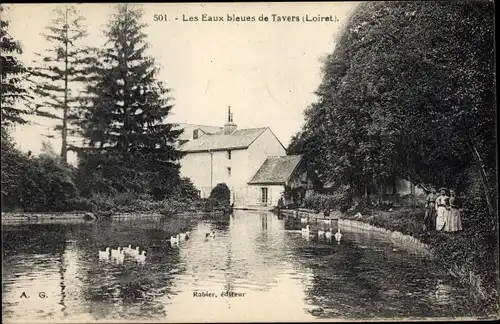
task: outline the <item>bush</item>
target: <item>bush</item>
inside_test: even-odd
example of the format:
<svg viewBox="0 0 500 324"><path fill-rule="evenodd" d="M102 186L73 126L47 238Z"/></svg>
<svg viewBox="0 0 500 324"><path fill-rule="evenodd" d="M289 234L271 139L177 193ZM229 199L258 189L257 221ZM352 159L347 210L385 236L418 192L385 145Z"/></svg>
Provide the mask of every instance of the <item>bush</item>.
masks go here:
<svg viewBox="0 0 500 324"><path fill-rule="evenodd" d="M68 202L68 210L73 211L78 211L95 212L96 210L96 206L92 201L91 199L84 197L75 197Z"/></svg>
<svg viewBox="0 0 500 324"><path fill-rule="evenodd" d="M8 210L17 208L27 211L45 212L46 211L67 211L72 200L78 197L78 191L74 179L74 169L62 163L57 156L53 156L46 154L42 154L38 157L23 153L18 150L8 137L2 137L2 210Z"/></svg>
<svg viewBox="0 0 500 324"><path fill-rule="evenodd" d="M184 202L182 202L172 199L166 199L162 201L162 207L160 211L163 215L172 215L178 213L187 211L190 207L188 203Z"/></svg>
<svg viewBox="0 0 500 324"><path fill-rule="evenodd" d="M125 192L121 193L118 193L112 197L113 204L119 206L132 206L137 203L135 202L140 201L140 200L137 194L130 192Z"/></svg>
<svg viewBox="0 0 500 324"><path fill-rule="evenodd" d="M181 178L179 182L174 191L173 197L177 199L178 200L188 200L195 201L199 199L199 196L198 191L194 185L189 178L185 177Z"/></svg>
<svg viewBox="0 0 500 324"><path fill-rule="evenodd" d="M340 210L341 212L345 212L351 206L352 200L348 192L335 192L331 194L318 194L316 193L305 198L304 201L304 207L308 209L312 209L318 212L327 212L334 210Z"/></svg>
<svg viewBox="0 0 500 324"><path fill-rule="evenodd" d="M208 199L211 200L216 207L229 207L230 205L231 192L227 185L224 183L220 183L215 186L212 190Z"/></svg>

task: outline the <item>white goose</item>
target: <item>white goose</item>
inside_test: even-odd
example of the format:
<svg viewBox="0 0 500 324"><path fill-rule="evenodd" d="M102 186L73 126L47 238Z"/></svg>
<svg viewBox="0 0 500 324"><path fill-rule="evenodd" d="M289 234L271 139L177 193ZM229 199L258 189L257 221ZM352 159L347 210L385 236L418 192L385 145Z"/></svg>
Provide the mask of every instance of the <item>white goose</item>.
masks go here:
<svg viewBox="0 0 500 324"><path fill-rule="evenodd" d="M325 231L323 230L318 230L318 237L321 237L325 235Z"/></svg>
<svg viewBox="0 0 500 324"><path fill-rule="evenodd" d="M325 236L327 239L331 239L333 234L332 233L332 228L329 229L329 230L325 232Z"/></svg>
<svg viewBox="0 0 500 324"><path fill-rule="evenodd" d="M179 234L175 237L171 236L170 241L170 242L173 246L173 244L178 244L180 239L180 235Z"/></svg>
<svg viewBox="0 0 500 324"><path fill-rule="evenodd" d="M308 222L307 218L302 218L300 219L301 223L307 223Z"/></svg>
<svg viewBox="0 0 500 324"><path fill-rule="evenodd" d="M121 250L119 254L115 256L115 259L117 264L123 264L125 258L125 254L123 250Z"/></svg>
<svg viewBox="0 0 500 324"><path fill-rule="evenodd" d="M340 245L340 242L340 241L342 237L342 234L340 232L340 228L337 229L339 230L335 233L335 237L336 241L338 241Z"/></svg>
<svg viewBox="0 0 500 324"><path fill-rule="evenodd" d="M139 254L139 249L140 249L138 245L136 248L130 251L130 255L134 256L138 256Z"/></svg>
<svg viewBox="0 0 500 324"><path fill-rule="evenodd" d="M111 255L112 257L116 257L119 256L121 248L121 247L116 248L118 249L111 249Z"/></svg>
<svg viewBox="0 0 500 324"><path fill-rule="evenodd" d="M141 263L145 262L146 256L146 251L144 250L140 253L142 254L137 255L136 258L137 262Z"/></svg>
<svg viewBox="0 0 500 324"><path fill-rule="evenodd" d="M106 251L100 251L99 249L99 258L101 259L105 259L109 258L110 248L108 247L104 250Z"/></svg>
<svg viewBox="0 0 500 324"><path fill-rule="evenodd" d="M126 246L123 250L125 254L130 254L132 250L131 245L130 243L127 248Z"/></svg>
<svg viewBox="0 0 500 324"><path fill-rule="evenodd" d="M302 228L301 230L302 234L309 234L310 230L310 229L309 225L306 225L306 228Z"/></svg>

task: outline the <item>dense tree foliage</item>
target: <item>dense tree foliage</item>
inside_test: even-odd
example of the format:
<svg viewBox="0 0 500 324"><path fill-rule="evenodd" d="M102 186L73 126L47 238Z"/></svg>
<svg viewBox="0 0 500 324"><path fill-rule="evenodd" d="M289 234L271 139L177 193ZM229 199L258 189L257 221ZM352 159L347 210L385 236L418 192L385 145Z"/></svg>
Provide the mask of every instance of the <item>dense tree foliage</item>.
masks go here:
<svg viewBox="0 0 500 324"><path fill-rule="evenodd" d="M23 115L31 112L27 107L22 105L25 100L29 97L27 89L22 83L26 75L26 69L17 56L22 53L22 45L9 34L9 22L2 18L0 21L0 43L1 53L0 74L1 82L0 89L1 111L1 119L2 135L10 127L16 124L24 124L26 121ZM0 17L4 17L4 11L7 10L4 6L0 6Z"/></svg>
<svg viewBox="0 0 500 324"><path fill-rule="evenodd" d="M317 92L318 101L306 110L306 125L293 139L289 149L294 153L304 153L323 181L351 185L360 193L368 185L389 182L397 175L418 183L426 183L466 189L468 170L481 174L485 189L482 196L493 201L494 194L492 184L495 179L495 118L494 95L493 2L456 1L452 2L380 2L362 3L351 17L334 50L325 60L323 67L323 80Z"/></svg>
<svg viewBox="0 0 500 324"><path fill-rule="evenodd" d="M179 180L179 166L177 162L182 153L176 149L174 142L181 132L173 129L173 125L165 122L172 108L170 103L169 90L156 80L158 70L153 59L146 55L147 45L145 41L146 36L142 31L145 25L141 23L142 10L129 5L119 5L116 12L112 17L106 30L107 44L99 55L100 60L96 68L96 82L88 86L89 97L88 106L84 112L81 126L87 147L81 153L82 160L81 169L87 179L94 179L99 182L91 182L93 190L107 189L121 192L125 191L146 192L163 199L175 186Z"/></svg>
<svg viewBox="0 0 500 324"><path fill-rule="evenodd" d="M108 43L100 50L84 47L81 42L86 35L83 19L73 5L64 5L55 11L54 19L44 35L53 46L43 54L36 53L40 58L35 67L29 67L30 80L35 86L36 116L57 120L56 131L60 131L63 144L60 154L55 153L51 145L45 144L40 156L22 153L11 139L6 127L25 122L22 115L28 111L19 108L19 102L28 92L21 86L26 70L15 55L21 52L21 47L7 32L8 23L2 20L2 210L51 211L79 209L84 210L113 210L124 206L147 210L180 202L187 204L199 199L197 191L189 179L180 179L178 161L182 155L174 144L181 131L173 129L174 125L166 122L172 107L168 89L156 80L158 70L153 59L146 55L147 46L142 30L145 25L141 23L142 11L135 6L118 5L115 14L111 16L105 34ZM79 153L79 165L76 169L66 164L66 151L73 148ZM76 134L84 137L85 146L71 147L67 137ZM150 199L163 200L154 203Z"/></svg>
<svg viewBox="0 0 500 324"><path fill-rule="evenodd" d="M2 210L6 210L19 209L27 211L63 211L68 209L70 201L79 195L74 179L74 170L62 162L58 154L49 146L45 145L41 154L37 157L22 152L17 149L11 139L7 136L2 136L2 143L1 157L2 169Z"/></svg>
<svg viewBox="0 0 500 324"><path fill-rule="evenodd" d="M495 291L498 274L498 221L496 213L497 190L496 183L496 163L494 45L493 32L494 18L493 1L457 1L399 2L365 2L358 6L350 18L337 42L334 52L326 57L323 66L323 79L317 91L318 100L305 111L305 127L292 139L289 152L305 154L311 167L315 169L323 183L332 183L338 188L350 188L357 197L399 176L418 184L454 188L466 193L464 228L461 239L438 243L434 246L436 255L447 265L454 264L481 275L488 290Z"/></svg>
<svg viewBox="0 0 500 324"><path fill-rule="evenodd" d="M58 121L54 129L61 134L61 158L65 163L67 159L68 143L68 136L78 134L78 126L81 113L79 107L81 101L78 88L83 86L82 82L88 81L89 65L93 60L90 49L81 44L87 35L86 28L83 24L84 19L79 13L75 6L67 5L53 11L54 17L51 24L47 28L44 37L51 46L44 54L36 53L40 58L35 67L30 68L32 80L36 85L35 90L38 99L35 106L35 113L39 116Z"/></svg>

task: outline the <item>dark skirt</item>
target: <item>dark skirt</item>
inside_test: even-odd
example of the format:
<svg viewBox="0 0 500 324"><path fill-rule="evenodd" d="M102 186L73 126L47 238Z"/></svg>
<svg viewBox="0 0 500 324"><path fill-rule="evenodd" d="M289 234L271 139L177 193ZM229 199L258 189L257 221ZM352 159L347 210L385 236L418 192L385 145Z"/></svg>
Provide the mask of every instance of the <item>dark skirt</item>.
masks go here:
<svg viewBox="0 0 500 324"><path fill-rule="evenodd" d="M425 212L424 223L426 230L434 230L436 226L436 222L437 212L434 204L429 204Z"/></svg>

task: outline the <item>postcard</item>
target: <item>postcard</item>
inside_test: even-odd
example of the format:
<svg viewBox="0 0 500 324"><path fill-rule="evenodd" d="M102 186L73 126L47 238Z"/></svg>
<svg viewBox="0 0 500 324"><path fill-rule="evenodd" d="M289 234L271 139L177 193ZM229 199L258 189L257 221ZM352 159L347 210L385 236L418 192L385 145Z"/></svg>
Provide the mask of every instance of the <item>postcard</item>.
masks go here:
<svg viewBox="0 0 500 324"><path fill-rule="evenodd" d="M493 1L364 2L272 3L105 3L1 4L2 81L1 85L2 185L2 316L4 323L153 323L485 320L499 318L498 238L494 10Z"/></svg>

